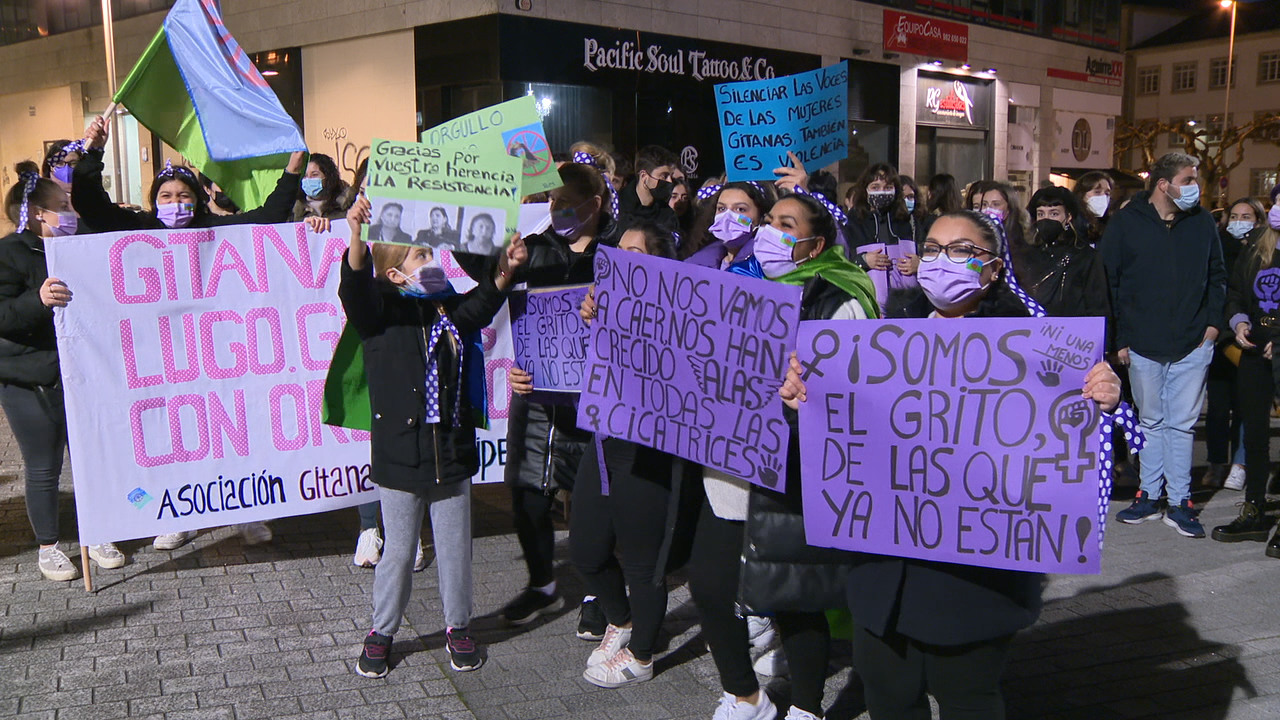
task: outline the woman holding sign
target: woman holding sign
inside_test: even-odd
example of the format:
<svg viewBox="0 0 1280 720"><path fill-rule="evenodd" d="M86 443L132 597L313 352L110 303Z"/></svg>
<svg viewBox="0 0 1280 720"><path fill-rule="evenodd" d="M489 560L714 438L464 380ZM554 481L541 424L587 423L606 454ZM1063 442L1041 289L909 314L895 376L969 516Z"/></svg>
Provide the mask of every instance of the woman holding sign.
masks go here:
<svg viewBox="0 0 1280 720"><path fill-rule="evenodd" d="M911 305L919 301L920 293L914 282L904 280L915 274L919 261L915 245L915 225L905 200L905 187L895 167L880 162L867 168L852 188L852 205L845 231L851 247L856 249L858 263L871 273L882 273L881 308L885 317L902 317L909 314Z"/></svg>
<svg viewBox="0 0 1280 720"><path fill-rule="evenodd" d="M369 200L362 195L347 214L352 236L342 262L339 295L348 320L362 340L372 416L371 443L372 480L379 486L385 545L375 572L373 623L355 670L360 676L385 677L390 649L410 596L415 558L424 512L429 509L446 625L446 644L453 670L470 671L484 663L477 645L467 630L472 611L470 480L479 468L473 413L483 413L483 357L477 337L501 308L515 271L528 256L524 244L517 234L490 273L480 274L480 284L465 295L455 294L440 268L427 263L425 249L376 243L370 252L360 235L371 213Z"/></svg>
<svg viewBox="0 0 1280 720"><path fill-rule="evenodd" d="M790 461L784 493L774 492L739 481L735 493L728 477L704 477L709 502L699 521L690 588L703 616L703 622L726 692L719 712L726 718L768 718L768 698L760 692L746 653L745 639L730 616L736 606L746 614L774 616L791 672L792 694L787 720L815 720L822 717L823 694L830 647L830 632L825 611L843 606L843 587L838 567L847 554L805 546L803 539L796 416L790 413ZM756 236L753 257L732 267L729 271L802 287L800 320L863 319L879 317L872 283L866 272L845 257L844 249L836 244L837 223L829 211L810 196L797 193L777 201ZM797 162L785 181L804 188L803 170Z"/></svg>
<svg viewBox="0 0 1280 720"><path fill-rule="evenodd" d="M746 245L763 217L772 208L773 198L766 194L764 187L754 182L735 182L703 189L699 194L713 192L704 202L689 238L679 246L679 259L701 266L726 269Z"/></svg>
<svg viewBox="0 0 1280 720"><path fill-rule="evenodd" d="M854 619L853 658L871 717L877 720L925 720L931 716L927 693L936 698L943 718L1003 719L1004 707L998 684L1014 633L1034 623L1041 609L1042 574L857 553L853 553L847 580L848 605ZM991 218L971 210L943 214L932 226L921 253L920 284L935 309L928 317L942 319L973 317L1025 317L1029 312L1007 284L1003 228ZM1120 381L1106 363L1097 363L1086 376L1082 397L1095 401L1105 413L1114 410L1120 402ZM804 369L795 355L780 395L791 409L806 401L807 390L801 379ZM799 472L789 475L788 486L799 483Z"/></svg>
<svg viewBox="0 0 1280 720"><path fill-rule="evenodd" d="M504 622L521 626L564 607L553 572L554 534L551 513L556 492L572 490L584 448L592 435L577 428L576 394L559 394L536 403L518 394L512 397L508 425L506 481L511 490L514 524L529 574L528 587L500 611ZM529 257L518 278L532 288L587 284L593 280L593 261L598 246L617 244L617 225L608 212L608 190L602 171L582 163L569 162L558 169L564 186L550 191L552 229L526 239ZM590 641L599 641L605 630L605 620L594 603L583 603L577 637ZM512 368L508 379L513 388L532 384L533 378L527 369Z"/></svg>
<svg viewBox="0 0 1280 720"><path fill-rule="evenodd" d="M44 238L75 234L77 220L65 191L52 180L38 177L38 167L30 162L18 165L19 180L5 196L5 213L18 230L0 240L0 403L21 452L24 466L26 510L39 547L37 565L46 579L68 581L80 577L80 571L59 547L59 483L66 446L66 424L52 308L67 306L72 294L59 279L47 277L44 248ZM126 559L112 543L89 546L89 557L105 569L124 566Z"/></svg>

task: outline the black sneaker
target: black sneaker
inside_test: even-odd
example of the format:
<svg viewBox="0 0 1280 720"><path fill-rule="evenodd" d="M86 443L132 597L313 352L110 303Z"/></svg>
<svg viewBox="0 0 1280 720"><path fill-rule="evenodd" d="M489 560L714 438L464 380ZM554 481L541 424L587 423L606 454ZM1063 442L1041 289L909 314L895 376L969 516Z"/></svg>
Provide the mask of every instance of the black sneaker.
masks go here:
<svg viewBox="0 0 1280 720"><path fill-rule="evenodd" d="M1265 542L1268 538L1273 523L1262 511L1258 505L1252 502L1246 501L1241 504L1241 510L1237 518L1227 525L1215 527L1212 532L1212 538L1217 541L1224 542L1256 541Z"/></svg>
<svg viewBox="0 0 1280 720"><path fill-rule="evenodd" d="M1162 515L1159 499L1153 499L1145 492L1139 489L1131 506L1117 513L1116 520L1128 524L1138 524L1149 520L1160 519Z"/></svg>
<svg viewBox="0 0 1280 720"><path fill-rule="evenodd" d="M476 642L465 628L451 628L446 631L446 646L449 653L451 666L455 671L464 672L478 669L484 662Z"/></svg>
<svg viewBox="0 0 1280 720"><path fill-rule="evenodd" d="M576 636L585 641L599 642L603 639L608 622L598 600L594 599L586 600L581 604L579 622L577 627Z"/></svg>
<svg viewBox="0 0 1280 720"><path fill-rule="evenodd" d="M383 678L389 673L388 662L392 641L392 637L379 634L372 630L365 639L363 649L356 666L356 671L359 675L370 678Z"/></svg>
<svg viewBox="0 0 1280 720"><path fill-rule="evenodd" d="M502 619L508 624L518 626L528 624L540 616L556 612L563 608L564 604L563 598L558 594L549 595L533 588L526 588L519 596L505 606L500 613Z"/></svg>

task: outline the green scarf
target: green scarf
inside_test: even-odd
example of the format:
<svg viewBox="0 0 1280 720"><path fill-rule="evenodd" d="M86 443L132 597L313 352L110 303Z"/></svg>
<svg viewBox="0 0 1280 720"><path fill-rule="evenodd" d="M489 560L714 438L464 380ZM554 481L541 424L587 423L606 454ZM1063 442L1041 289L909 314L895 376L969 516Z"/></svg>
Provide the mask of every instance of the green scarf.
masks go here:
<svg viewBox="0 0 1280 720"><path fill-rule="evenodd" d="M869 319L878 319L880 315L873 284L866 272L845 257L844 248L834 244L815 257L802 264L793 271L774 280L789 285L802 286L813 277L821 276L825 280L847 293L859 302Z"/></svg>

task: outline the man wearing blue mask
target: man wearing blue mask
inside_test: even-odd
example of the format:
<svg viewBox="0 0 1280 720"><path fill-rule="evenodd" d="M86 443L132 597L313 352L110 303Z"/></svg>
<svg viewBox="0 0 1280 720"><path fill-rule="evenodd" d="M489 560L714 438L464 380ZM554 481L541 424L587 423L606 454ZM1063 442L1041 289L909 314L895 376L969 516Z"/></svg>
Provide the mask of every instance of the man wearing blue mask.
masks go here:
<svg viewBox="0 0 1280 720"><path fill-rule="evenodd" d="M1106 268L1116 322L1115 339L1120 364L1129 366L1130 381L1147 444L1141 455L1141 486L1133 505L1117 514L1118 521L1133 524L1159 518L1185 537L1200 538L1206 536L1190 497L1193 432L1219 327L1224 323L1226 273L1213 216L1199 205L1198 161L1185 153L1171 152L1158 159L1150 169L1149 190L1138 195L1112 218L1098 246Z"/></svg>

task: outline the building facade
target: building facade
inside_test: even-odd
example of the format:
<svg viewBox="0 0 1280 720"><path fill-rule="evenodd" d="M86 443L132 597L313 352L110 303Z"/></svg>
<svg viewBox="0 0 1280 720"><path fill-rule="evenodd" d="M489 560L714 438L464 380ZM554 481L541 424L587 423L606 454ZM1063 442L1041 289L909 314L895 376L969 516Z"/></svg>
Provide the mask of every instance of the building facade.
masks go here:
<svg viewBox="0 0 1280 720"><path fill-rule="evenodd" d="M901 0L883 4L842 0L698 0L221 0L225 22L297 119L312 150L332 155L349 179L375 137L415 139L421 130L480 107L530 92L538 97L553 148L586 138L626 154L653 142L677 151L689 175L712 177L724 168L712 92L716 83L784 75L848 59L850 66L849 157L832 169L849 181L871 162L890 162L923 183L935 172L952 172L963 183L985 177L1008 178L1030 190L1058 175L1111 167L1111 134L1122 104L1119 0L1084 0L1072 3L1004 2L1002 15L980 0ZM16 161L41 155L46 142L75 136L109 104L102 26L94 24L96 0L19 0L23 17L0 9L0 179L10 185ZM158 28L168 4L162 0L113 0L118 74L125 76ZM138 204L155 168L170 154L127 116L122 119L123 198Z"/></svg>
<svg viewBox="0 0 1280 720"><path fill-rule="evenodd" d="M1224 113L1229 126L1243 126L1265 117L1280 114L1280 3L1273 0L1256 4L1238 3L1233 66L1230 70L1229 93L1227 59L1230 42L1230 9L1217 7L1205 13L1196 14L1133 45L1125 58L1131 71L1126 80L1124 120L1134 126L1153 121L1207 128L1206 141L1211 145L1219 139ZM1258 133L1238 148L1244 159L1216 188L1204 188L1220 204L1245 196L1267 197L1280 178L1280 131L1273 129ZM1156 139L1153 149L1156 155L1186 147L1183 138L1168 132ZM1125 162L1129 167L1138 168L1142 161L1134 152ZM1234 158L1236 150L1228 148L1227 160Z"/></svg>

